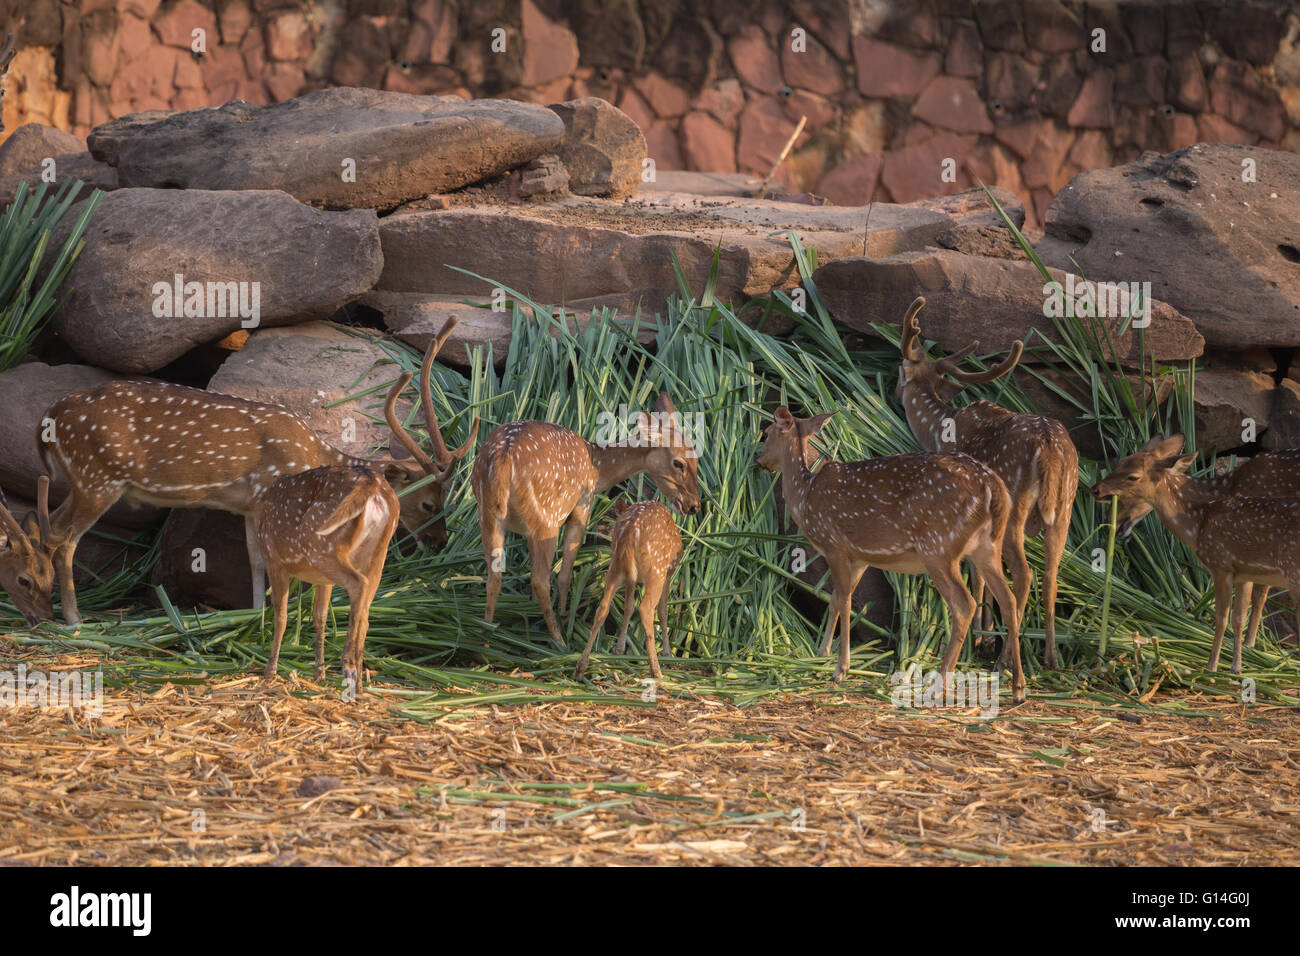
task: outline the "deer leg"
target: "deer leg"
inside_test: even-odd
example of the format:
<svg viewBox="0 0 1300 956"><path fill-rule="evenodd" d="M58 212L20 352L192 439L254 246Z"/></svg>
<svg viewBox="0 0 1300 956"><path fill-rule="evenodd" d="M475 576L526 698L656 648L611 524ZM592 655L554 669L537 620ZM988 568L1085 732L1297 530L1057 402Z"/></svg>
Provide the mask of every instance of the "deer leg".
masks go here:
<svg viewBox="0 0 1300 956"><path fill-rule="evenodd" d="M1216 624L1215 635L1207 668L1211 672L1217 671L1222 644L1227 625L1229 610L1232 602L1233 586L1231 577L1227 573L1215 572L1213 579L1215 598L1215 612Z"/></svg>
<svg viewBox="0 0 1300 956"><path fill-rule="evenodd" d="M553 642L561 649L567 649L552 605L550 589L550 572L558 537L557 533L552 532L545 537L530 538L531 574L531 584L536 599L541 608Z"/></svg>
<svg viewBox="0 0 1300 956"><path fill-rule="evenodd" d="M332 591L332 585L326 584L317 584L314 589L313 608L313 620L315 631L315 669L313 675L313 679L318 682L323 681L326 676L326 668L324 656L325 634L330 606L330 599Z"/></svg>
<svg viewBox="0 0 1300 956"><path fill-rule="evenodd" d="M562 559L557 578L557 586L559 591L558 610L560 616L564 614L568 606L569 588L573 568L579 548L583 540L590 510L579 505L570 515L565 524L565 532L562 547Z"/></svg>
<svg viewBox="0 0 1300 956"><path fill-rule="evenodd" d="M1246 646L1251 648L1255 647L1258 632L1270 588L1266 585L1260 585L1251 596L1251 613ZM1248 583L1246 587L1253 588L1254 586Z"/></svg>
<svg viewBox="0 0 1300 956"><path fill-rule="evenodd" d="M364 654L364 645L368 629L368 616L370 607L377 589L377 580L373 585L362 576L347 588L351 604L350 608L347 643L344 649L343 662L343 674L345 683L350 685L356 694L360 695Z"/></svg>
<svg viewBox="0 0 1300 956"><path fill-rule="evenodd" d="M60 585L62 611L67 624L76 625L81 623L75 590L74 575L74 562L75 552L81 538L120 496L116 494L111 497L90 499L83 496L74 488L69 498L59 507L50 519L58 542L53 548L52 562L57 568Z"/></svg>
<svg viewBox="0 0 1300 956"><path fill-rule="evenodd" d="M1066 548L1072 504L1072 500L1065 503L1058 511L1057 521L1044 526L1043 534L1044 552L1044 569L1041 598L1045 624L1044 666L1052 670L1060 667L1056 641L1055 624L1059 569ZM1023 609L1017 620L1023 622Z"/></svg>
<svg viewBox="0 0 1300 956"><path fill-rule="evenodd" d="M665 657L671 658L671 633L668 621L668 612L669 581L665 579L659 599L657 611L659 618L659 623L663 636L662 652Z"/></svg>
<svg viewBox="0 0 1300 956"><path fill-rule="evenodd" d="M646 582L640 608L640 613L645 639L647 655L652 676L658 679L663 679L657 655L655 628L655 611L663 592L663 581L661 577L659 580L651 579Z"/></svg>
<svg viewBox="0 0 1300 956"><path fill-rule="evenodd" d="M624 610L622 623L614 651L618 655L625 653L629 626L635 605L636 587L635 579L629 576L625 579L624 592Z"/></svg>
<svg viewBox="0 0 1300 956"><path fill-rule="evenodd" d="M573 679L578 680L582 678L588 665L590 655L610 610L613 596L618 584L618 576L611 571L607 576L604 590L588 640L573 674Z"/></svg>
<svg viewBox="0 0 1300 956"><path fill-rule="evenodd" d="M1033 574L1024 552L1024 526L1026 515L1017 509L1009 517L1003 539L1002 556L1011 573L1017 613L1017 621L1023 621L1033 582ZM1000 669L1011 669L1013 665L1008 645L1005 641L996 666Z"/></svg>
<svg viewBox="0 0 1300 956"><path fill-rule="evenodd" d="M974 597L979 614L979 628L985 631L991 631L993 627L992 608L985 604L985 583L979 570L971 566L970 590ZM980 635L976 643L983 643L984 635Z"/></svg>
<svg viewBox="0 0 1300 956"><path fill-rule="evenodd" d="M255 524L252 515L245 515L246 544L250 565L253 596L253 609L261 609L265 603L266 579L266 564L259 545Z"/></svg>
<svg viewBox="0 0 1300 956"><path fill-rule="evenodd" d="M1241 582L1238 586L1233 611L1233 628L1234 640L1232 674L1240 674L1242 662L1243 630L1245 623L1248 602L1250 601L1252 587L1250 582Z"/></svg>
<svg viewBox="0 0 1300 956"><path fill-rule="evenodd" d="M291 580L290 576L277 568L272 568L271 573L271 583L274 612L273 639L264 675L267 680L276 676L282 640L287 624L287 609Z"/></svg>
<svg viewBox="0 0 1300 956"><path fill-rule="evenodd" d="M985 580L1001 612L1007 632L1005 646L1010 656L1013 681L1013 701L1018 704L1026 700L1026 683L1023 671L1019 634L1019 617L1015 598L1002 575L1001 555L991 541L978 547L972 555L972 559L982 565Z"/></svg>
<svg viewBox="0 0 1300 956"><path fill-rule="evenodd" d="M827 624L823 641L818 650L818 656L829 656L834 632L839 620L840 612L839 606L833 594L828 606Z"/></svg>
<svg viewBox="0 0 1300 956"><path fill-rule="evenodd" d="M840 641L838 661L831 681L836 684L848 673L850 662L850 633L852 614L852 596L866 568L864 566L856 571L849 569L839 575L833 575L834 585L833 599L834 605L834 613L838 618L840 626Z"/></svg>
<svg viewBox="0 0 1300 956"><path fill-rule="evenodd" d="M504 564L504 544L505 536L503 522L485 514L481 519L482 542L487 568L487 583L485 613L485 621L489 623L493 621L495 607L500 593L502 578L502 568Z"/></svg>
<svg viewBox="0 0 1300 956"><path fill-rule="evenodd" d="M941 664L940 672L945 677L953 672L975 613L975 602L962 580L958 562L954 560L946 563L936 562L927 567L927 572L949 608L952 619L952 631Z"/></svg>

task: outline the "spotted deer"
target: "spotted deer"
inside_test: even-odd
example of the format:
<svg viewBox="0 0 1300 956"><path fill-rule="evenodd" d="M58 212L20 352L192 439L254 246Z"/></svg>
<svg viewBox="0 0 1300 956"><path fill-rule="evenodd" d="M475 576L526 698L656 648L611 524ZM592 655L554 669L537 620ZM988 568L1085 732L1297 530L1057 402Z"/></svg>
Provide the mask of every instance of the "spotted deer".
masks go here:
<svg viewBox="0 0 1300 956"><path fill-rule="evenodd" d="M8 34L4 43L0 48L0 132L4 131L5 127L3 120L3 104L5 92L5 84L8 78L13 61L16 55L16 35Z"/></svg>
<svg viewBox="0 0 1300 956"><path fill-rule="evenodd" d="M14 604L30 626L35 626L39 621L53 619L51 599L55 572L49 557L50 532L48 502L49 478L42 476L38 479L37 512L27 516L24 526L15 519L0 494L0 585L9 595Z"/></svg>
<svg viewBox="0 0 1300 956"><path fill-rule="evenodd" d="M465 443L453 451L446 449L431 402L429 379L432 360L457 321L452 316L428 348L422 368L421 397L434 455L427 455L401 425L395 411L395 395L390 394L384 414L397 439L416 457L415 463L385 459L370 461L347 455L322 440L299 416L285 408L165 383L117 381L70 394L51 405L37 431L37 446L48 474L57 466L67 478L71 492L51 517L50 553L59 575L65 620L72 625L80 621L73 581L73 555L82 535L120 498L164 507L211 507L243 515L253 579L253 607L264 606L265 572L251 515L256 502L277 478L328 465L372 465L398 490L430 474L434 480L401 499L401 522L422 542L441 548L448 537L442 512L449 476L474 441L477 419Z"/></svg>
<svg viewBox="0 0 1300 956"><path fill-rule="evenodd" d="M1233 608L1234 647L1232 673L1240 673L1246 607L1251 606L1248 646L1254 646L1268 586L1283 586L1300 595L1300 486L1294 470L1300 463L1300 450L1260 455L1233 472L1211 479L1197 479L1186 473L1196 454L1184 454L1184 436L1154 437L1133 454L1121 460L1091 491L1096 499L1118 498L1119 532L1125 536L1152 509L1171 532L1191 548L1212 575L1215 591L1216 631L1207 669L1217 671L1229 610Z"/></svg>
<svg viewBox="0 0 1300 956"><path fill-rule="evenodd" d="M643 501L630 505L620 499L612 505L617 518L611 533L611 557L603 595L588 640L574 673L574 680L581 679L586 670L591 652L608 615L614 593L621 585L624 589L624 617L615 648L616 655L624 652L638 582L644 585L640 614L651 673L656 678L662 678L657 654L654 628L656 609L663 634L663 649L665 656L671 656L671 637L667 617L668 592L671 580L682 555L682 539L670 509L658 501Z"/></svg>
<svg viewBox="0 0 1300 956"><path fill-rule="evenodd" d="M1001 610L1006 628L1015 702L1025 700L1025 684L1019 651L1018 610L1003 575L1001 554L1011 508L1007 488L991 469L965 454L912 453L848 462L826 461L815 474L807 467L814 454L809 443L835 411L800 420L782 406L767 429L756 463L765 470L780 474L786 508L806 538L826 558L833 583L824 647L828 647L837 622L841 626L838 662L832 680L838 682L849 669L851 602L854 589L868 567L908 574L927 573L949 607L953 628L940 666L943 674L953 673L977 606L959 574L961 561L968 560L982 573Z"/></svg>
<svg viewBox="0 0 1300 956"><path fill-rule="evenodd" d="M477 502L488 574L485 619L491 623L501 586L506 530L521 534L529 541L532 591L542 610L552 641L562 649L566 647L551 600L550 572L561 527L565 529L561 567L558 575L559 613L565 614L573 565L584 534L595 495L641 472L648 472L679 514L698 512L700 504L695 451L678 423L675 407L667 392L661 393L654 407L655 416L639 412L636 437L620 444L596 444L559 425L535 421L519 421L499 425L488 435L477 454L470 479Z"/></svg>
<svg viewBox="0 0 1300 956"><path fill-rule="evenodd" d="M379 586L389 544L399 522L400 504L392 486L377 470L361 465L331 465L277 478L253 505L252 517L270 581L274 611L274 635L265 673L268 680L276 675L280 648L287 621L287 609L291 579L314 584L315 680L325 679L324 638L332 588L337 585L347 590L350 600L348 631L342 657L343 681L354 691L360 691L364 648L369 621L369 609ZM393 387L392 402L406 382Z"/></svg>
<svg viewBox="0 0 1300 956"><path fill-rule="evenodd" d="M900 346L902 354L898 391L910 428L923 449L967 454L989 466L1005 482L1012 504L1004 550L1011 571L1019 621L1023 619L1034 577L1024 553L1024 539L1042 532L1044 543L1042 598L1045 620L1045 667L1059 667L1055 630L1057 579L1066 544L1078 479L1078 453L1061 422L1042 416L1014 413L988 401L978 401L957 409L948 402L967 386L993 381L1011 371L1019 361L1023 346L1018 340L1002 363L984 372L964 372L957 364L978 350L976 341L950 356L932 361L921 345L917 315L926 302L919 296L906 312ZM983 581L975 580L976 602L983 604ZM1001 662L1005 667L1007 649L1004 645Z"/></svg>

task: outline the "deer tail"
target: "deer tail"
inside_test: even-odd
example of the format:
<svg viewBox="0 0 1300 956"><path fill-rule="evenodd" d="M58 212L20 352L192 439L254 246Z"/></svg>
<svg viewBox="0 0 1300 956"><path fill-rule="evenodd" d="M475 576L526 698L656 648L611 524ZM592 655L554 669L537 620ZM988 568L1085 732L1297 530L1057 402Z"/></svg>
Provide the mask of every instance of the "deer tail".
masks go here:
<svg viewBox="0 0 1300 956"><path fill-rule="evenodd" d="M356 485L345 497L316 533L324 538L360 516L366 509L376 490L369 481Z"/></svg>

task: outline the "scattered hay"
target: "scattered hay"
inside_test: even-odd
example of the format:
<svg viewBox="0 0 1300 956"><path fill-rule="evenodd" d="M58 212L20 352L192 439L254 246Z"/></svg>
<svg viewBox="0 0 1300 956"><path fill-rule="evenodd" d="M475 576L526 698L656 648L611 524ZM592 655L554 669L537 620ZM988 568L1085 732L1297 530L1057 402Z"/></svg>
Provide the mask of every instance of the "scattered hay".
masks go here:
<svg viewBox="0 0 1300 956"><path fill-rule="evenodd" d="M950 710L911 715L855 693L764 700L743 708L709 699L660 701L656 707L599 706L562 699L512 708L478 707L422 723L399 714L411 692L379 687L352 705L308 684L246 678L156 689L106 689L102 716L29 708L0 712L0 864L584 864L711 863L845 864L994 862L1019 863L1295 865L1300 862L1300 715L1292 708L1187 695L1157 699L1141 716L1081 700L1035 700L989 721ZM46 670L96 666L96 656L27 659ZM639 704L640 686L624 690Z"/></svg>

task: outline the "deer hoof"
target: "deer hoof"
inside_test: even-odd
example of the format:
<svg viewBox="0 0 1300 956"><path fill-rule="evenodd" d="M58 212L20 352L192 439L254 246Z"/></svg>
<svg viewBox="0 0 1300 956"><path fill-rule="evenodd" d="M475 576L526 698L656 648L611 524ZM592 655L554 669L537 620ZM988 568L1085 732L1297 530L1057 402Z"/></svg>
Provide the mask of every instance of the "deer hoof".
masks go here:
<svg viewBox="0 0 1300 956"><path fill-rule="evenodd" d="M323 666L314 669L313 674L313 680L316 682L321 682L325 680L327 673L327 668Z"/></svg>

